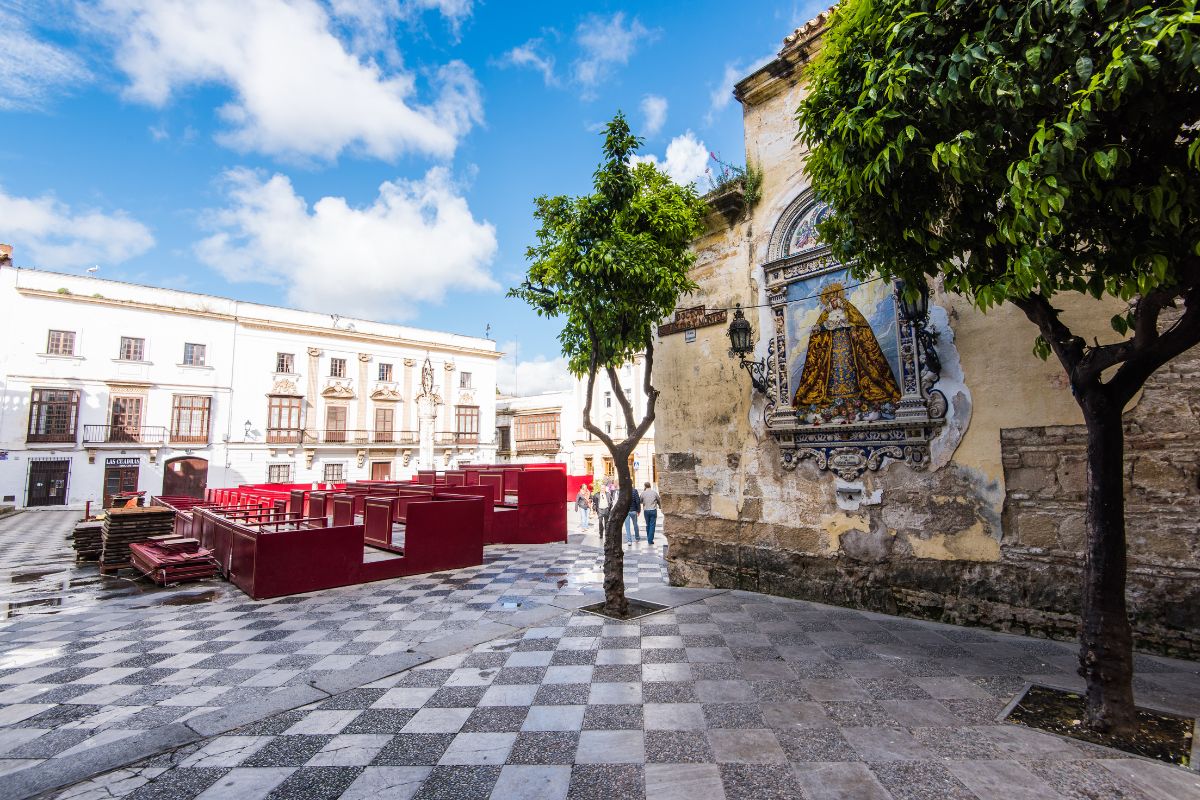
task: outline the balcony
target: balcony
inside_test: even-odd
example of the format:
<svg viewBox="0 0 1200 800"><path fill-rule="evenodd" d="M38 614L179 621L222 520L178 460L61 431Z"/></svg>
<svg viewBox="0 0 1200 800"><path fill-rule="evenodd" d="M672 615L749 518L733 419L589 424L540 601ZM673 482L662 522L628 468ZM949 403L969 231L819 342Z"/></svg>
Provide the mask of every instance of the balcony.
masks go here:
<svg viewBox="0 0 1200 800"><path fill-rule="evenodd" d="M273 444L298 445L304 437L304 432L300 429L274 428L268 428L265 437L266 443Z"/></svg>
<svg viewBox="0 0 1200 800"><path fill-rule="evenodd" d="M169 442L173 445L205 445L209 444L209 438L207 434L198 435L188 434L172 431L169 436Z"/></svg>
<svg viewBox="0 0 1200 800"><path fill-rule="evenodd" d="M304 434L305 444L329 445L351 445L355 446L374 445L416 445L419 441L418 431L326 429Z"/></svg>
<svg viewBox="0 0 1200 800"><path fill-rule="evenodd" d="M477 445L479 442L479 434L476 432L434 432L434 444L437 446L458 446Z"/></svg>
<svg viewBox="0 0 1200 800"><path fill-rule="evenodd" d="M137 427L121 425L83 425L83 441L84 445L93 444L108 444L126 446L137 445L158 447L166 443L167 429L163 426L145 426Z"/></svg>
<svg viewBox="0 0 1200 800"><path fill-rule="evenodd" d="M70 431L50 432L27 432L26 443L33 444L58 443L75 444L77 433L73 430Z"/></svg>
<svg viewBox="0 0 1200 800"><path fill-rule="evenodd" d="M517 439L515 443L515 450L517 454L532 453L557 453L560 448L560 441L557 437L547 439Z"/></svg>

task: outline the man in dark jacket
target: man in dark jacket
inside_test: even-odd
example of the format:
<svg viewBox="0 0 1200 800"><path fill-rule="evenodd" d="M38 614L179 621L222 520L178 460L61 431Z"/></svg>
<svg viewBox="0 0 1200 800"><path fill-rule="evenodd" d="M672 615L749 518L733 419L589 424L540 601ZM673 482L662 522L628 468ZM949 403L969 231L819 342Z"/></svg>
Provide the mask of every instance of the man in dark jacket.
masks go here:
<svg viewBox="0 0 1200 800"><path fill-rule="evenodd" d="M624 524L625 540L626 544L631 546L634 539L640 542L640 533L638 519L642 506L641 496L636 488L631 488L632 493L630 505ZM633 537L631 540L630 526L632 524Z"/></svg>

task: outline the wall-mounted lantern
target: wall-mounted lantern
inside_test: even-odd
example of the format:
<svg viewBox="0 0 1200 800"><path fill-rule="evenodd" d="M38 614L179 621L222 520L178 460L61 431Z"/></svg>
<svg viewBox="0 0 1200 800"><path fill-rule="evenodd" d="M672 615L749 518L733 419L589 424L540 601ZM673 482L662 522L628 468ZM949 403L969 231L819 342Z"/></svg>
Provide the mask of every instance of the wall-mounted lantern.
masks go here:
<svg viewBox="0 0 1200 800"><path fill-rule="evenodd" d="M248 441L250 438L252 426L252 422L247 420L244 426L244 441Z"/></svg>
<svg viewBox="0 0 1200 800"><path fill-rule="evenodd" d="M734 317L727 331L731 342L730 357L736 355L739 359L739 365L750 374L754 389L762 393L766 393L767 385L765 374L766 365L764 360L751 361L747 359L747 355L753 353L753 331L751 323L746 319L739 302L735 308Z"/></svg>
<svg viewBox="0 0 1200 800"><path fill-rule="evenodd" d="M927 328L928 314L929 288L927 282L922 278L914 295L910 297L906 290L906 282L902 279L895 282L900 314L904 320L912 325L921 345L925 367L935 378L940 375L941 367L940 360L936 351L934 334Z"/></svg>

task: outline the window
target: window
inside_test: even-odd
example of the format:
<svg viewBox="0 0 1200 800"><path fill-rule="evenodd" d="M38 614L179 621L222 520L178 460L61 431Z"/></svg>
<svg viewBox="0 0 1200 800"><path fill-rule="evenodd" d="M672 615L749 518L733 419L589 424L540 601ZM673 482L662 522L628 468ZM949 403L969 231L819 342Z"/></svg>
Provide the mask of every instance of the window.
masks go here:
<svg viewBox="0 0 1200 800"><path fill-rule="evenodd" d="M604 394L604 408L612 408L612 393L607 390Z"/></svg>
<svg viewBox="0 0 1200 800"><path fill-rule="evenodd" d="M141 338L121 337L120 342L119 360L141 361L144 360L145 340Z"/></svg>
<svg viewBox="0 0 1200 800"><path fill-rule="evenodd" d="M267 483L291 483L292 464L270 464L268 467Z"/></svg>
<svg viewBox="0 0 1200 800"><path fill-rule="evenodd" d="M191 443L208 444L211 398L206 396L174 395L173 399L170 436L171 443Z"/></svg>
<svg viewBox="0 0 1200 800"><path fill-rule="evenodd" d="M205 344L185 343L184 347L183 364L190 366L195 366L200 367L205 366L206 348Z"/></svg>
<svg viewBox="0 0 1200 800"><path fill-rule="evenodd" d="M474 443L478 442L479 424L479 406L455 406L455 431L457 441L461 442Z"/></svg>
<svg viewBox="0 0 1200 800"><path fill-rule="evenodd" d="M323 480L328 483L333 482L342 482L344 479L344 463L325 463L324 470Z"/></svg>
<svg viewBox="0 0 1200 800"><path fill-rule="evenodd" d="M468 372L460 372L460 389L470 389L472 382L472 373Z"/></svg>
<svg viewBox="0 0 1200 800"><path fill-rule="evenodd" d="M286 373L290 374L294 373L294 354L288 353L277 353L276 368L276 373Z"/></svg>
<svg viewBox="0 0 1200 800"><path fill-rule="evenodd" d="M605 421L605 434L612 434L612 425L611 421Z"/></svg>
<svg viewBox="0 0 1200 800"><path fill-rule="evenodd" d="M584 468L583 475L590 476L594 475L594 461L592 456L588 456L584 458Z"/></svg>
<svg viewBox="0 0 1200 800"><path fill-rule="evenodd" d="M27 437L27 442L75 442L77 425L79 402L79 392L75 390L47 389L32 389L29 422Z"/></svg>
<svg viewBox="0 0 1200 800"><path fill-rule="evenodd" d="M393 365L390 363L380 363L378 366L378 380L382 382L389 382L393 380Z"/></svg>
<svg viewBox="0 0 1200 800"><path fill-rule="evenodd" d="M514 418L516 448L518 452L525 451L557 451L559 447L559 414L553 413L535 414L518 416Z"/></svg>
<svg viewBox="0 0 1200 800"><path fill-rule="evenodd" d="M138 441L141 429L143 398L139 397L117 397L111 399L109 441L125 441L134 442Z"/></svg>
<svg viewBox="0 0 1200 800"><path fill-rule="evenodd" d="M506 452L511 449L511 437L510 439L511 429L509 426L497 427L497 438L499 451Z"/></svg>
<svg viewBox="0 0 1200 800"><path fill-rule="evenodd" d="M346 429L347 411L346 406L327 406L326 413L326 428L324 442L343 443L347 441Z"/></svg>
<svg viewBox="0 0 1200 800"><path fill-rule="evenodd" d="M346 359L342 358L330 358L330 377L339 378L344 378L346 373Z"/></svg>
<svg viewBox="0 0 1200 800"><path fill-rule="evenodd" d="M302 398L289 396L270 396L269 401L267 431L266 437L268 443L288 443L298 441L301 426Z"/></svg>
<svg viewBox="0 0 1200 800"><path fill-rule="evenodd" d="M375 408L374 419L374 442L390 442L394 441L393 435L394 429L394 409L389 406L379 406Z"/></svg>
<svg viewBox="0 0 1200 800"><path fill-rule="evenodd" d="M46 354L73 356L75 353L75 332L71 331L55 330L50 330L48 335Z"/></svg>

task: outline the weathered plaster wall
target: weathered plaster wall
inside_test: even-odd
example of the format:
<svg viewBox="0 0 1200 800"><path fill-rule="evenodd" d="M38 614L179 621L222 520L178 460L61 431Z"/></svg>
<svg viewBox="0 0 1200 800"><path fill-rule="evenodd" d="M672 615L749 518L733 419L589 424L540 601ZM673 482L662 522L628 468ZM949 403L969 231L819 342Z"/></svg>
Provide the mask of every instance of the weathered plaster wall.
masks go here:
<svg viewBox="0 0 1200 800"><path fill-rule="evenodd" d="M1081 418L1057 362L1042 362L1030 353L1036 330L1015 307L1004 307L982 315L961 298L936 294L933 320L942 327L939 345L969 390L958 430L948 430L933 444L934 470L918 470L893 462L850 487L807 461L790 473L781 467L778 448L762 424L764 401L729 354L724 326L701 328L690 344L680 335L667 336L658 345L654 382L663 392L657 419L661 484L670 530L669 569L673 583L737 587L887 611L1059 637L1073 636L1077 622L1080 527L1075 522L1082 509ZM1140 640L1144 647L1178 653L1200 654L1199 593L1194 587L1200 549L1197 456L1187 440L1200 430L1199 356L1160 373L1130 414L1131 540L1135 561L1130 585ZM697 244L698 260L691 275L701 289L684 304L719 307L765 303L761 278L772 231L784 210L808 186L792 120L803 90L793 77L775 78L774 93L760 92L745 108L747 159L765 170L761 203L731 225L717 214ZM1111 305L1064 297L1068 320L1085 337L1111 338ZM773 330L766 308L747 311L759 339L757 357L766 356L762 332Z"/></svg>

